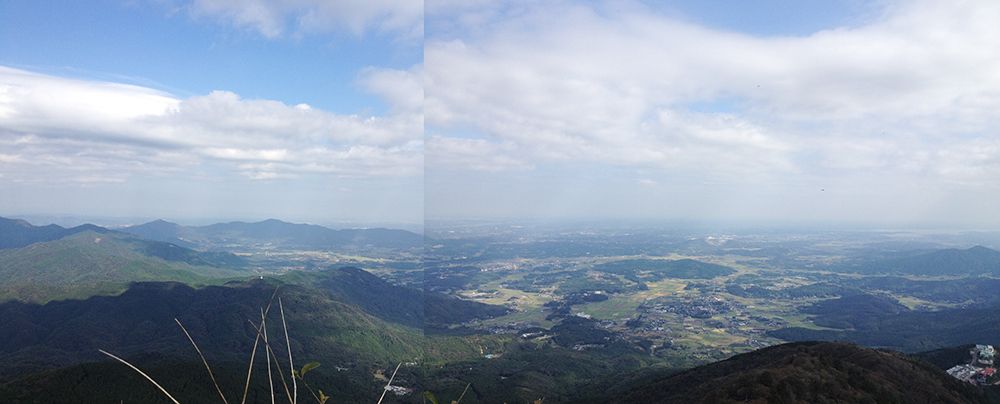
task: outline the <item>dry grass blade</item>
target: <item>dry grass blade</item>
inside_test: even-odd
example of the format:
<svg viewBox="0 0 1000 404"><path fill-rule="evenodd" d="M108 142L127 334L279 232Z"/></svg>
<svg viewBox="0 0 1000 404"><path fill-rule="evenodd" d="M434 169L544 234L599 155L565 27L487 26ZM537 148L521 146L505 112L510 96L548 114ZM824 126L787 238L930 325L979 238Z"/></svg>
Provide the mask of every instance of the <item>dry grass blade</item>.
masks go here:
<svg viewBox="0 0 1000 404"><path fill-rule="evenodd" d="M324 400L320 399L320 397L316 395L315 391L313 391L313 390L305 380L303 377L302 380L305 386L317 402L321 404L324 403Z"/></svg>
<svg viewBox="0 0 1000 404"><path fill-rule="evenodd" d="M470 384L469 382L456 402L456 404L460 403L467 391L471 385L471 381Z"/></svg>
<svg viewBox="0 0 1000 404"><path fill-rule="evenodd" d="M250 363L248 367L248 372L241 404L245 404L248 393L252 373L252 369L255 357L255 355L261 335L259 328L255 337L253 349L251 354ZM266 310L262 309L262 328L264 324L264 319L272 306L279 289L277 286L271 296L268 302ZM266 354L265 356L268 360L268 365L269 381L271 380L270 369L270 359ZM274 402L273 395L273 383L271 386L272 403ZM266 343L266 331L265 333L265 345Z"/></svg>
<svg viewBox="0 0 1000 404"><path fill-rule="evenodd" d="M263 332L263 338L265 345L266 352L265 356L267 361L268 378L271 403L273 404L275 403L273 383L271 367L271 359L268 353L270 349L268 345L268 340L266 324L266 315L262 310L262 319L261 328Z"/></svg>
<svg viewBox="0 0 1000 404"><path fill-rule="evenodd" d="M255 356L260 339L259 334L255 339L249 363L245 386L242 399L240 404L245 404L247 397L252 373L253 365L255 360ZM262 312L262 319L263 317L263 310Z"/></svg>
<svg viewBox="0 0 1000 404"><path fill-rule="evenodd" d="M297 404L297 385L295 377L295 370L294 365L292 360L292 356L289 337L288 338L287 326L284 314L282 301L280 297L278 298L279 306L279 310L281 315L282 323L287 349L289 361L290 370L292 382L292 391L293 395L292 404Z"/></svg>
<svg viewBox="0 0 1000 404"><path fill-rule="evenodd" d="M377 404L381 404L393 380L401 365L401 361L395 369L389 380L383 390L383 392Z"/></svg>
<svg viewBox="0 0 1000 404"><path fill-rule="evenodd" d="M154 385L174 403L177 404L181 404L176 399L151 377L139 369L128 362L114 355L103 350L98 351L128 366L137 372L148 380Z"/></svg>
<svg viewBox="0 0 1000 404"><path fill-rule="evenodd" d="M270 356L275 364L275 368L286 393L289 403L293 400L291 392L288 387L280 367L280 363L274 352L276 351L270 347L269 343L265 339L265 347L266 351ZM257 331L258 335L261 335L263 327L257 325L248 319L248 321Z"/></svg>
<svg viewBox="0 0 1000 404"><path fill-rule="evenodd" d="M228 401L225 397L219 386L213 373L206 359L197 345L186 329L176 317L175 321L180 327L189 340L196 350L207 370L211 380L217 391L220 396L225 404L228 404Z"/></svg>

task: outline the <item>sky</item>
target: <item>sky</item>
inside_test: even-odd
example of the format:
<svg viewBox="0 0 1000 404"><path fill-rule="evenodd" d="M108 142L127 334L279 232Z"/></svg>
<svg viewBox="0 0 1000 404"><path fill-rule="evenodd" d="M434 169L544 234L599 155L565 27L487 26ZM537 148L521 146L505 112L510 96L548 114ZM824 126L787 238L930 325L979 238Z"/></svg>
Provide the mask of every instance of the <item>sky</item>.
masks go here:
<svg viewBox="0 0 1000 404"><path fill-rule="evenodd" d="M816 223L1000 227L1000 133L1000 4L994 1L860 0L665 1L311 0L103 0L76 2L11 0L0 4L0 215L65 214L202 220L280 218L304 222L421 223L425 219L499 218L696 221L785 224Z"/></svg>
<svg viewBox="0 0 1000 404"><path fill-rule="evenodd" d="M421 223L423 215L421 79L423 24L422 1L224 0L106 0L75 2L44 0L15 0L0 4L0 215L52 214L109 217L160 217L178 220L278 218L308 222Z"/></svg>
<svg viewBox="0 0 1000 404"><path fill-rule="evenodd" d="M643 2L519 1L505 2L427 1L425 32L425 185L427 218L607 218L764 223L827 223L901 226L918 225L979 228L1000 226L1000 132L1000 3L993 1L772 1L754 2L691 1Z"/></svg>

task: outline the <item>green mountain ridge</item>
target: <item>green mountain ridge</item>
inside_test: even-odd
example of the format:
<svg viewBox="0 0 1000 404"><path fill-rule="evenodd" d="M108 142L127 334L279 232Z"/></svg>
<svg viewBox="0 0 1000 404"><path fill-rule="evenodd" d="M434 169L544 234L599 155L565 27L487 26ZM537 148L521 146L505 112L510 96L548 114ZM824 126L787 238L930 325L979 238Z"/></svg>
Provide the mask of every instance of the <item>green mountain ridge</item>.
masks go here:
<svg viewBox="0 0 1000 404"><path fill-rule="evenodd" d="M204 375L191 346L172 319L181 320L215 368L220 378L230 381L229 385L241 385L255 333L248 320L255 321L277 287L287 319L293 354L298 364L316 360L324 365L315 375L326 392L337 392L342 403L378 395L378 382L371 377L372 371L404 362L432 363L480 358L482 346L502 346L503 336L425 336L421 327L425 313L422 304L421 291L393 285L358 268L341 268L312 273L296 273L274 278L233 281L224 285L195 288L178 282L136 282L119 296L94 296L86 299L53 301L45 304L10 302L0 304L0 402L46 402L36 394L47 391L74 392L85 397L103 397L113 401L131 397L141 402L158 401L153 389L121 364L109 362L96 351L101 348L119 355L171 382L172 389L188 398L184 402L213 401L204 397ZM491 306L455 299L443 300L459 312L491 313ZM275 304L269 325L273 343L283 344ZM403 369L398 381L412 386L419 382L414 369ZM352 293L364 287L381 293ZM264 388L257 385L255 395L263 394Z"/></svg>
<svg viewBox="0 0 1000 404"><path fill-rule="evenodd" d="M211 253L199 252L166 243L143 240L119 232L87 230L52 241L37 242L24 247L0 250L0 293L0 301L13 299L22 301L41 302L57 299L86 297L97 294L110 294L122 292L132 281L178 281L198 285L218 283L223 279L248 276L240 267L246 264L241 258L227 253Z"/></svg>
<svg viewBox="0 0 1000 404"><path fill-rule="evenodd" d="M505 308L451 298L447 298L425 313L423 293L419 290L389 284L376 276L356 268L340 268L305 274L298 273L264 280L232 281L223 285L195 288L180 282L134 282L124 293L114 296L96 296L80 300L62 300L39 304L14 301L0 304L0 376L14 364L35 363L38 370L101 358L96 355L96 348L118 349L127 355L146 352L169 353L186 350L183 339L176 339L174 316L184 322L193 333L212 337L206 352L242 352L254 335L246 322L259 317L258 309L266 304L274 290L278 288L297 341L303 344L303 352L350 354L375 360L402 359L412 360L422 355L424 315L439 318L457 312L483 318L507 312ZM453 343L459 338L437 337L436 342ZM440 300L445 298L430 294L427 300ZM366 290L375 291L359 294L351 291Z"/></svg>
<svg viewBox="0 0 1000 404"><path fill-rule="evenodd" d="M363 229L345 229L335 230L320 225L290 223L275 219L268 219L258 222L238 222L219 223L203 226L185 226L160 220L121 229L121 231L152 240L162 241L193 248L214 245L257 243L266 243L283 246L287 248L322 249L330 250L368 248L409 249L422 248L424 240L422 235L403 230L379 228Z"/></svg>
<svg viewBox="0 0 1000 404"><path fill-rule="evenodd" d="M95 225L88 224L67 228L52 224L44 226L35 226L23 220L0 217L0 249L17 248L27 246L34 243L57 240L71 235L86 231L92 231L102 233L110 231Z"/></svg>
<svg viewBox="0 0 1000 404"><path fill-rule="evenodd" d="M235 360L250 352L255 333L248 320L259 322L261 308L266 306L276 287L280 287L280 294L292 337L293 353L304 358L339 358L349 362L360 359L389 361L418 358L421 354L421 332L417 329L386 322L350 304L337 300L320 290L294 285L257 280L196 288L174 282L135 283L121 295L92 297L84 300L67 300L51 302L44 305L10 302L0 305L0 321L5 325L0 336L0 377L103 359L96 350L102 349L128 356L150 353L190 358L190 346L173 319L180 319L208 357L222 360Z"/></svg>

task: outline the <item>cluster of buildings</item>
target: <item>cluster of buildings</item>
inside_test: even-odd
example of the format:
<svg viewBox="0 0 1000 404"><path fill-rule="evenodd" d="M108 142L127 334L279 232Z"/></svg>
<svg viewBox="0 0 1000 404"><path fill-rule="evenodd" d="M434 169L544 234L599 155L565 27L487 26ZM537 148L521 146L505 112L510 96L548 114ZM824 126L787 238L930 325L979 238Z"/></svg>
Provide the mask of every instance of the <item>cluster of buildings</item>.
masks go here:
<svg viewBox="0 0 1000 404"><path fill-rule="evenodd" d="M996 373L996 369L994 365L995 350L993 346L989 345L975 345L970 351L971 361L967 364L963 364L957 365L947 370L948 374L955 378L969 383L983 385L992 382Z"/></svg>
<svg viewBox="0 0 1000 404"><path fill-rule="evenodd" d="M666 313L674 313L688 317L704 319L710 318L716 315L745 309L745 306L737 302L727 300L719 296L710 296L691 299L687 299L683 301L655 301L640 308L650 312L665 314Z"/></svg>

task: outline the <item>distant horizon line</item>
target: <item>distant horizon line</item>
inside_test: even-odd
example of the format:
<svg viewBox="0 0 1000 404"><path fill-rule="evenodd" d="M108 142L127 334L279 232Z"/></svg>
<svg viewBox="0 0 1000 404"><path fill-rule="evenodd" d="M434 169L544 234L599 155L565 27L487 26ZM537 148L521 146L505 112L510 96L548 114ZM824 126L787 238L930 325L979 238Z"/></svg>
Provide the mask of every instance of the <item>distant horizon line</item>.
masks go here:
<svg viewBox="0 0 1000 404"><path fill-rule="evenodd" d="M72 227L88 224L113 229L146 224L157 221L162 221L183 226L202 226L215 224L236 223L258 223L275 220L291 224L315 225L337 229L349 229L382 228L409 230L416 228L423 229L423 223L384 221L386 222L358 220L334 219L317 221L294 218L267 217L262 219L241 217L235 218L211 218L207 217L195 218L191 217L181 218L162 216L119 216L64 214L18 214L0 213L0 218L14 219L27 221L34 226L43 226L52 224L64 227Z"/></svg>
<svg viewBox="0 0 1000 404"><path fill-rule="evenodd" d="M306 224L340 228L392 228L423 232L436 226L487 225L592 227L627 229L649 229L669 227L703 230L714 227L718 230L790 230L835 231L887 231L1000 232L1000 226L990 226L937 222L871 222L857 221L853 222L826 220L804 221L745 220L673 218L565 217L427 217L421 222L385 221L336 218L318 220L293 217L262 216L258 217L179 217L138 215L134 216L94 215L43 213L0 213L0 217L25 220L35 226L53 224L70 227L87 224L116 228L145 224L159 220L186 226L200 226L233 222L256 223L272 220L295 224Z"/></svg>

